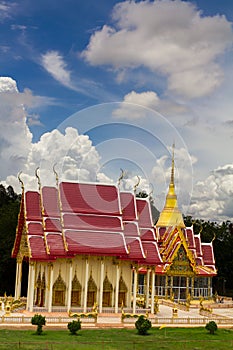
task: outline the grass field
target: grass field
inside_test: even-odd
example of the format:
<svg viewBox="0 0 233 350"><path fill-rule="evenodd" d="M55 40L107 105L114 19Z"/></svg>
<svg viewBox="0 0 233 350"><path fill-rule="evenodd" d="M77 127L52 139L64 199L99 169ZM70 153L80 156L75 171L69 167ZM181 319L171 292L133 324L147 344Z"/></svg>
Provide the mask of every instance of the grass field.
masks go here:
<svg viewBox="0 0 233 350"><path fill-rule="evenodd" d="M135 329L95 329L91 330L85 329L79 331L76 336L70 334L68 330L58 330L54 331L45 329L41 336L36 335L34 331L0 329L0 349L9 350L13 350L17 349L26 350L72 350L76 349L81 350L137 350L167 349L176 350L200 350L216 350L233 349L233 330L225 329L220 329L213 335L208 334L204 327L194 328L168 328L166 327L162 329L156 328L151 329L148 335L144 336L138 335Z"/></svg>

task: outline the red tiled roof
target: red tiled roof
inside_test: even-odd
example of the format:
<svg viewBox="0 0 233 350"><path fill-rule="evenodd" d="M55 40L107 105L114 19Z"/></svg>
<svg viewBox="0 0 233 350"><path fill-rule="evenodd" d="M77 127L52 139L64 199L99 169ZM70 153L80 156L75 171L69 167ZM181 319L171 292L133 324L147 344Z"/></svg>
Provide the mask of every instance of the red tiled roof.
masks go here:
<svg viewBox="0 0 233 350"><path fill-rule="evenodd" d="M46 250L45 245L44 238L40 236L29 236L28 241L29 239L29 245L31 253L31 259L36 260L49 260L50 258L47 253Z"/></svg>
<svg viewBox="0 0 233 350"><path fill-rule="evenodd" d="M122 212L123 220L126 221L133 221L137 219L136 207L136 203L134 194L127 192L122 192L120 193L120 197Z"/></svg>
<svg viewBox="0 0 233 350"><path fill-rule="evenodd" d="M200 234L194 236L196 249L197 255L198 257L202 257L203 255L201 247L201 243Z"/></svg>
<svg viewBox="0 0 233 350"><path fill-rule="evenodd" d="M140 229L141 234L140 237L141 235L141 240L146 241L156 241L155 230L155 228L150 228L146 229Z"/></svg>
<svg viewBox="0 0 233 350"><path fill-rule="evenodd" d="M48 187L46 186L42 188L42 194L43 202L44 214L45 216L54 217L60 217L60 211L59 204L58 193L57 189L53 187Z"/></svg>
<svg viewBox="0 0 233 350"><path fill-rule="evenodd" d="M144 252L146 256L145 263L150 264L155 264L155 265L163 263L159 252L158 247L156 242L147 242L143 241L142 244Z"/></svg>
<svg viewBox="0 0 233 350"><path fill-rule="evenodd" d="M126 257L128 253L125 242L124 237L122 233L109 233L97 231L91 231L65 230L65 237L68 245L68 249L70 253L75 254L85 254L100 255L121 256Z"/></svg>
<svg viewBox="0 0 233 350"><path fill-rule="evenodd" d="M116 216L98 215L91 215L70 213L68 214L63 214L64 229L65 228L69 229L90 230L110 231L117 232L122 231L122 223L121 218Z"/></svg>
<svg viewBox="0 0 233 350"><path fill-rule="evenodd" d="M151 214L150 205L148 201L149 200L138 198L137 197L136 202L137 208L139 220L139 227L142 228L152 227L153 225Z"/></svg>
<svg viewBox="0 0 233 350"><path fill-rule="evenodd" d="M62 182L60 185L60 191L62 207L63 212L85 213L88 214L102 214L115 215L119 216L120 214L119 199L118 190L115 186L111 185L91 184L86 184L74 183Z"/></svg>
<svg viewBox="0 0 233 350"><path fill-rule="evenodd" d="M124 235L127 236L135 236L135 237L139 236L139 231L138 224L135 222L124 222Z"/></svg>
<svg viewBox="0 0 233 350"><path fill-rule="evenodd" d="M196 248L195 244L194 233L192 227L188 228L186 228L185 231L185 235L187 239L189 248L191 249L195 249Z"/></svg>
<svg viewBox="0 0 233 350"><path fill-rule="evenodd" d="M64 246L64 242L61 234L59 233L46 233L46 238L49 249L50 255L56 257L62 257L66 256L66 252Z"/></svg>
<svg viewBox="0 0 233 350"><path fill-rule="evenodd" d="M214 256L213 250L212 243L202 243L201 247L202 247L203 256L204 264L207 265L215 265Z"/></svg>
<svg viewBox="0 0 233 350"><path fill-rule="evenodd" d="M61 224L60 219L55 218L49 219L51 218L45 218L45 231L48 232L62 232L62 228Z"/></svg>
<svg viewBox="0 0 233 350"><path fill-rule="evenodd" d="M38 222L29 222L28 225L28 234L31 235L42 236L43 238L43 228L42 223Z"/></svg>
<svg viewBox="0 0 233 350"><path fill-rule="evenodd" d="M32 191L28 191L25 195L25 199L26 215L27 219L33 221L41 221L42 219L41 208L40 199L40 195L38 192Z"/></svg>
<svg viewBox="0 0 233 350"><path fill-rule="evenodd" d="M141 261L141 262L145 260L145 256L140 238L138 237L126 237L126 242L128 249L129 253L128 258L130 260L137 261Z"/></svg>

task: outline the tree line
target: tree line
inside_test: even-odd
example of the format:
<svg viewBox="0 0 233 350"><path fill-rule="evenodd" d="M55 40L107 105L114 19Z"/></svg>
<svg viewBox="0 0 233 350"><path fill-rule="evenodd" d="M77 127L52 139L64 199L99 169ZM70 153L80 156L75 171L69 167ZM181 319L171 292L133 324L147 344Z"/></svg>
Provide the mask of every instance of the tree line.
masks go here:
<svg viewBox="0 0 233 350"><path fill-rule="evenodd" d="M194 225L194 231L196 234L201 233L202 242L209 242L213 240L213 244L218 275L214 279L214 290L220 295L226 295L233 296L233 223L229 221L225 221L221 223L201 220L195 220L189 216L185 216L184 221L186 226ZM13 248L21 199L21 195L16 194L11 185L6 188L0 184L0 296L6 292L9 295L14 295L16 264L16 260L11 258L11 253ZM150 198L154 223L158 220L159 212L155 207L152 198ZM26 281L22 281L22 288L25 292L27 288ZM138 197L147 197L146 193L143 192L138 194Z"/></svg>

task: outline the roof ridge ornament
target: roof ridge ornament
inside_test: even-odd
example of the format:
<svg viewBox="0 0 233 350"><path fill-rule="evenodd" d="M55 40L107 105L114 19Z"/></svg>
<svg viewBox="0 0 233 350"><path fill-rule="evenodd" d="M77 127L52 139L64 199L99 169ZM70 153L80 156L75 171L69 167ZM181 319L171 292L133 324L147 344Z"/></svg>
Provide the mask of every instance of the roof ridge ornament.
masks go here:
<svg viewBox="0 0 233 350"><path fill-rule="evenodd" d="M24 192L24 187L25 189L24 184L20 176L21 176L22 172L21 170L20 173L19 171L17 178L18 176L18 181L20 182L21 186L22 192Z"/></svg>
<svg viewBox="0 0 233 350"><path fill-rule="evenodd" d="M139 186L141 179L137 174L137 178L138 178L137 182L134 186L134 192L136 192L138 186Z"/></svg>
<svg viewBox="0 0 233 350"><path fill-rule="evenodd" d="M120 167L121 172L120 177L118 179L118 187L119 187L121 182L126 174L126 172L121 168Z"/></svg>
<svg viewBox="0 0 233 350"><path fill-rule="evenodd" d="M39 190L41 190L41 182L38 172L40 168L38 166L35 171L35 175L37 179L38 183Z"/></svg>
<svg viewBox="0 0 233 350"><path fill-rule="evenodd" d="M55 175L56 181L56 185L58 188L59 178L58 173L57 172L55 168L55 167L57 164L56 162L53 166L53 171Z"/></svg>

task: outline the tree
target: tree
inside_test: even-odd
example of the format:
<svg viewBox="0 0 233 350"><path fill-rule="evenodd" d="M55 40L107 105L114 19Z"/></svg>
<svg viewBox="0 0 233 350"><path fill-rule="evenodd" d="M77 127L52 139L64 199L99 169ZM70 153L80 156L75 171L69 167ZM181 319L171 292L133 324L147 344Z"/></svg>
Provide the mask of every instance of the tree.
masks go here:
<svg viewBox="0 0 233 350"><path fill-rule="evenodd" d="M8 186L6 190L3 185L0 184L0 274L1 278L0 291L0 295L3 295L6 291L7 295L13 295L15 283L14 279L15 275L16 264L15 260L11 258L11 253L14 243L20 204L20 197L16 194L11 186ZM8 277L11 276L11 278Z"/></svg>
<svg viewBox="0 0 233 350"><path fill-rule="evenodd" d="M71 322L69 322L67 326L72 335L76 335L77 334L77 330L78 332L81 328L81 322L78 318L78 320L74 320Z"/></svg>
<svg viewBox="0 0 233 350"><path fill-rule="evenodd" d="M43 330L42 329L43 327L46 323L45 317L39 314L36 314L32 317L31 321L32 325L37 325L37 329L36 333L37 335L41 335Z"/></svg>
<svg viewBox="0 0 233 350"><path fill-rule="evenodd" d="M218 328L216 323L213 321L211 321L207 323L205 327L209 332L210 334L214 334L217 330L217 328Z"/></svg>
<svg viewBox="0 0 233 350"><path fill-rule="evenodd" d="M146 335L148 331L152 326L151 321L143 315L140 315L138 319L135 323L135 326L138 331L138 334L141 335Z"/></svg>

